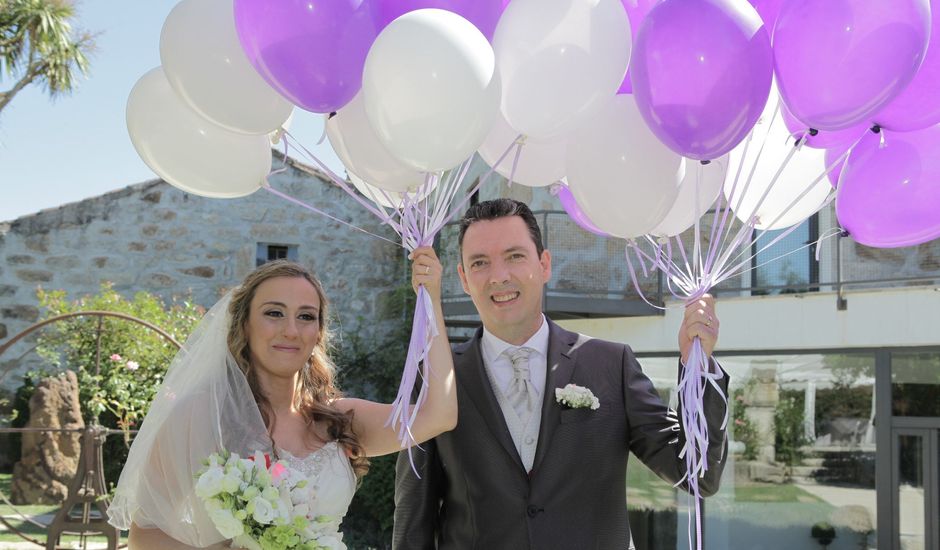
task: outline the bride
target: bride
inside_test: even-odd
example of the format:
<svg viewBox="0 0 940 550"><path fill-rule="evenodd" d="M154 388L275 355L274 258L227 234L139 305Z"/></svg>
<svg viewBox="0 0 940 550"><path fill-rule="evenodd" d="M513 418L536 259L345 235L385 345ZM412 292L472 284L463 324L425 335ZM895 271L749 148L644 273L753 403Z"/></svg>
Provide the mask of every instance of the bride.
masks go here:
<svg viewBox="0 0 940 550"><path fill-rule="evenodd" d="M391 405L342 397L333 382L333 366L329 358L328 302L319 281L303 267L285 260L263 264L209 311L172 363L131 448L108 513L113 526L130 530L129 547L150 549L224 547L228 544L212 523L200 499L194 493L195 477L210 454L224 450L248 456L259 450L284 461L307 476L313 497L309 505L315 515L330 518L326 528L341 537L337 530L360 479L368 469L367 457L400 451L396 430L385 426L391 412ZM412 286L424 285L435 307L438 336L433 339L429 357L431 368L427 398L413 423L412 434L418 444L454 427L458 418L452 359L446 337L440 300L442 267L432 248L425 247L413 251Z"/></svg>

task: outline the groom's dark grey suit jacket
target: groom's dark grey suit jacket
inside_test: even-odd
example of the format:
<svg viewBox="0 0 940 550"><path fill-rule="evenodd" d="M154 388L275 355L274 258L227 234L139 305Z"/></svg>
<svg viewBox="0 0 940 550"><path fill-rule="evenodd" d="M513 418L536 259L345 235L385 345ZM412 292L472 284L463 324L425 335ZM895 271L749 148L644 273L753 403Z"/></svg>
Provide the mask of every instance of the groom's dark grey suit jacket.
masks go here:
<svg viewBox="0 0 940 550"><path fill-rule="evenodd" d="M454 349L459 415L457 427L412 451L421 479L415 477L406 451L399 455L396 482L393 546L394 550L439 549L627 549L630 539L626 503L626 475L629 450L660 476L672 484L684 476L685 464L678 456L683 440L674 415L670 414L628 346L596 339L570 332L549 321L550 334L539 438L532 471L526 473L484 369L480 348L481 328L471 340ZM705 393L705 409L709 422L708 472L699 484L704 495L714 494L718 487L723 466L725 434L720 428L726 406L711 387ZM599 398L600 409L565 409L555 400L555 390L571 383L590 389ZM727 376L721 382L727 392Z"/></svg>

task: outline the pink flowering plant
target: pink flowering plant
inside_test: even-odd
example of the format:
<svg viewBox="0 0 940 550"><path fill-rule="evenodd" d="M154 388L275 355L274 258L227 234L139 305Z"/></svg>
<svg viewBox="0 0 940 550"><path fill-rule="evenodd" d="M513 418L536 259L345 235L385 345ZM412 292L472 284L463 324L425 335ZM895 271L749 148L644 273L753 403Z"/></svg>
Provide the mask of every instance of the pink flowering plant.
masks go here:
<svg viewBox="0 0 940 550"><path fill-rule="evenodd" d="M758 457L759 435L757 428L747 414L747 408L751 405L750 396L755 383L751 379L742 387L735 389L732 393L732 421L731 432L733 440L744 444L744 450L742 456L745 460L754 460Z"/></svg>
<svg viewBox="0 0 940 550"><path fill-rule="evenodd" d="M28 375L33 384L41 378L66 369L74 371L78 378L82 415L87 425L97 420L104 427L128 430L138 428L178 348L149 328L134 322L111 317L80 316L53 323L40 332L37 351L44 365ZM153 294L138 291L131 299L116 292L109 283L104 283L97 294L70 300L64 291L39 289L37 293L42 312L42 319L83 311L105 311L126 314L155 325L172 336L177 342L183 342L204 313L203 309L189 301L175 300L168 303ZM116 480L127 453L127 443L119 438L109 438L105 445L106 478Z"/></svg>
<svg viewBox="0 0 940 550"><path fill-rule="evenodd" d="M271 462L269 456L256 451L252 458L242 458L237 453L222 452L209 455L197 477L195 492L204 504L211 520L222 536L232 540L233 547L255 550L345 550L346 546L333 528L334 518L315 515L309 506L315 496L303 474L282 461Z"/></svg>

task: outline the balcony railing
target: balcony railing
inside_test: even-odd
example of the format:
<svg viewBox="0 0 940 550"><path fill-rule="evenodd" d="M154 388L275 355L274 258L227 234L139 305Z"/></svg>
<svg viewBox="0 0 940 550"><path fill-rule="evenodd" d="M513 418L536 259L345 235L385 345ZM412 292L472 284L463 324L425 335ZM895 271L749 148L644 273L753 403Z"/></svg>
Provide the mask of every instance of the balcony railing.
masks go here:
<svg viewBox="0 0 940 550"><path fill-rule="evenodd" d="M849 237L838 236L817 244L822 248L817 264L815 242L823 224L816 217L807 221L805 230L796 231L773 248L771 256L758 257L753 265L793 252L760 267L725 281L712 292L719 295L744 295L799 294L822 291L836 292L839 307L845 307L845 292L855 288L880 288L940 285L940 239L914 247L895 249L874 249L858 244ZM668 293L661 273L636 274L645 299L638 294L628 270L623 239L598 237L581 229L562 210L542 210L534 212L542 231L544 247L552 253L552 278L544 289L543 302L546 313L554 319L562 319L661 315L662 311L647 303L662 305ZM444 312L450 326L474 326L478 323L475 308L463 290L455 270L448 268L443 285ZM445 227L439 238L439 248L445 266L457 266L459 225L455 222Z"/></svg>

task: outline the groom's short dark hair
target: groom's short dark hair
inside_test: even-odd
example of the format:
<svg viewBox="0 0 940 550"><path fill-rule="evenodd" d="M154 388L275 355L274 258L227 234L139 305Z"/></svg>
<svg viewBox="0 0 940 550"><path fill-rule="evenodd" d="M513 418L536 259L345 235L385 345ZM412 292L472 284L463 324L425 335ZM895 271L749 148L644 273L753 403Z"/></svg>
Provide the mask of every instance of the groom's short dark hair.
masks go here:
<svg viewBox="0 0 940 550"><path fill-rule="evenodd" d="M486 220L492 220L505 217L518 216L524 221L536 248L537 254L541 257L544 247L540 228L534 215L525 203L510 198L500 198L481 202L471 206L461 219L458 243L462 259L462 245L466 231L473 223Z"/></svg>

